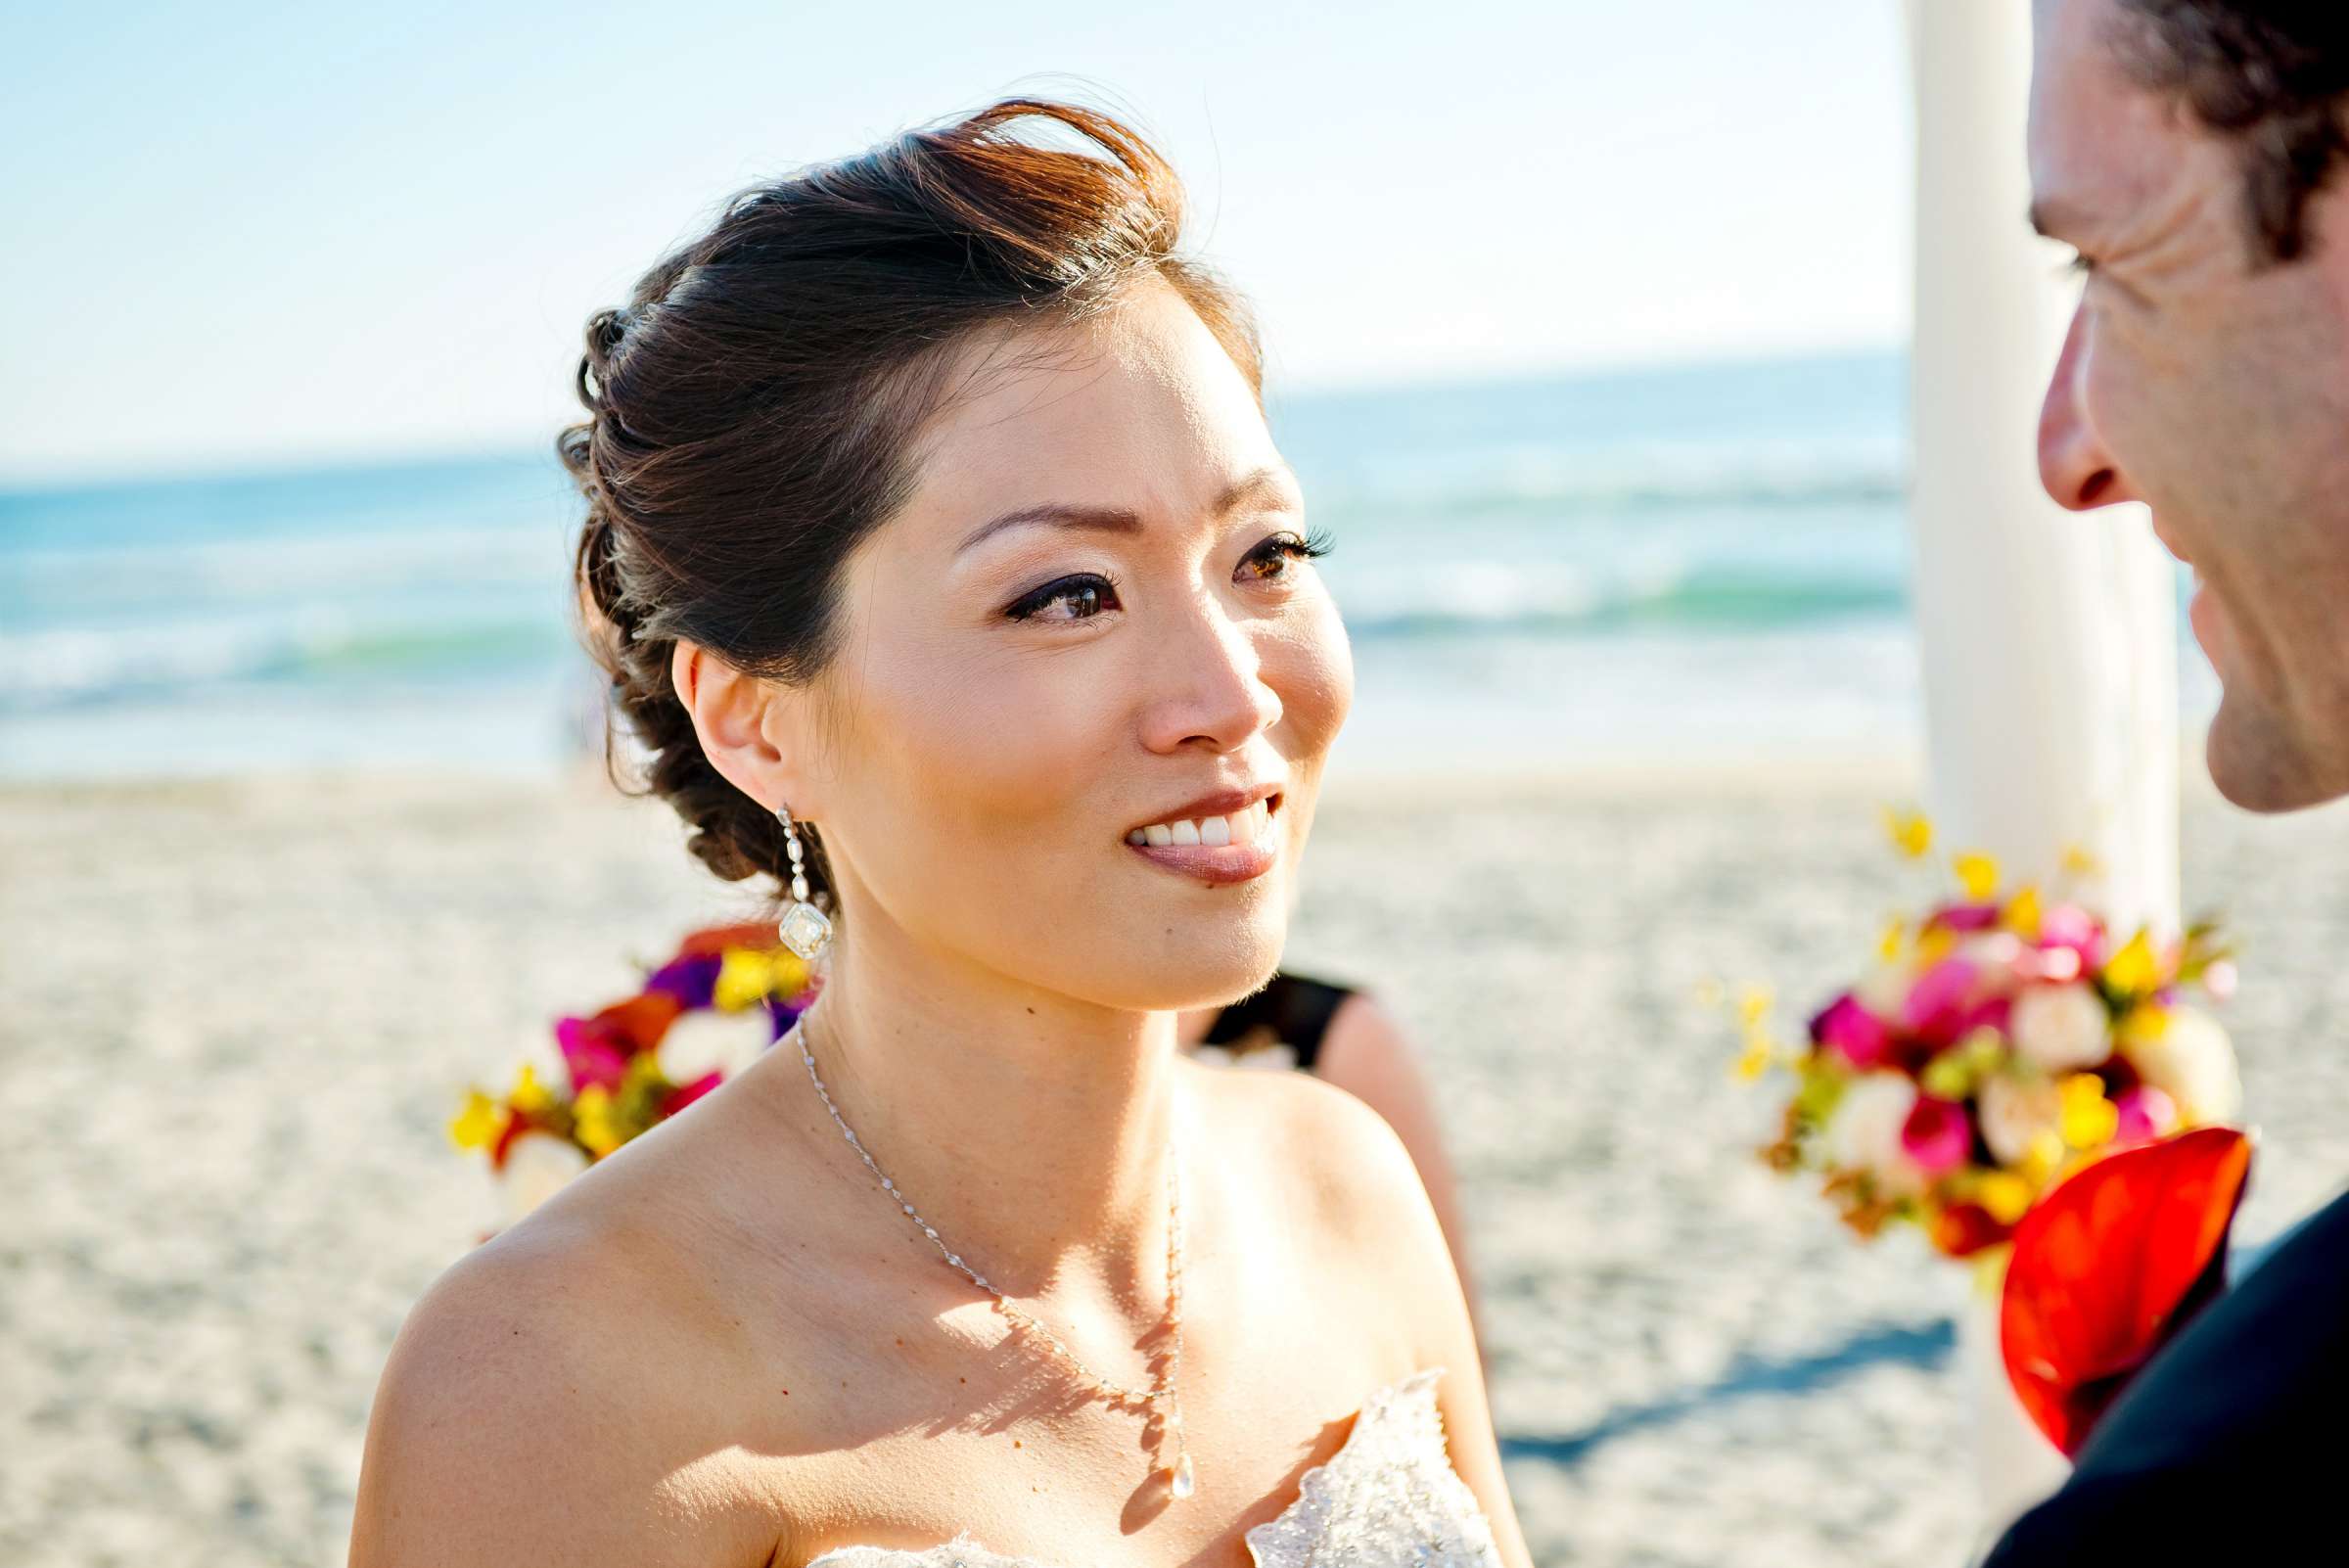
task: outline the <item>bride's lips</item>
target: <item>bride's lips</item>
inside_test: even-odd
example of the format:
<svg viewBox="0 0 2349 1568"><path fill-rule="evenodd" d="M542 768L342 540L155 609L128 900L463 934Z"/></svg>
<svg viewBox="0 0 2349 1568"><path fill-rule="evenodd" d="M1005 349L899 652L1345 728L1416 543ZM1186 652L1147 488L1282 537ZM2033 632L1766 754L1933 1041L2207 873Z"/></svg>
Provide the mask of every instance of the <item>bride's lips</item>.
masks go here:
<svg viewBox="0 0 2349 1568"><path fill-rule="evenodd" d="M1174 807L1146 824L1129 829L1125 840L1129 851L1149 862L1184 879L1211 885L1232 885L1252 880L1268 872L1279 859L1281 792L1275 785L1218 792Z"/></svg>

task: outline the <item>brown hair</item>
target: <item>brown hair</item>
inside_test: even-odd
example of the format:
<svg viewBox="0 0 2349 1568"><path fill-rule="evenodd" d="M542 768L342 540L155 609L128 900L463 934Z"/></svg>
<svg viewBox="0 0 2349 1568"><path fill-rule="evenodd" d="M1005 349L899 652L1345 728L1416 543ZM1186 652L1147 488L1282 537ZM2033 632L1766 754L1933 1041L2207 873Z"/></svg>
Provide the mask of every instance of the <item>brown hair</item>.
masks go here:
<svg viewBox="0 0 2349 1568"><path fill-rule="evenodd" d="M2341 0L2121 0L2134 22L2122 38L2124 60L2146 86L2180 97L2205 126L2238 143L2243 167L2245 215L2251 238L2264 259L2277 263L2295 259L2308 250L2307 208L2349 153L2342 116L2349 108L2349 6Z"/></svg>
<svg viewBox="0 0 2349 1568"><path fill-rule="evenodd" d="M950 124L907 133L865 154L741 192L707 234L675 251L641 279L627 306L591 317L576 385L590 417L563 432L557 448L588 503L575 561L586 646L611 677L616 711L650 754L642 789L620 779L607 725L606 769L623 791L666 797L692 829L688 846L719 878L785 877L780 822L713 767L669 677L674 643L687 637L750 675L802 684L821 673L837 649L837 584L847 556L908 496L914 435L946 399L943 366L982 327L1017 321L1065 323L1103 309L1138 278L1162 277L1182 295L1261 392L1261 350L1246 304L1211 271L1179 254L1182 190L1168 162L1133 129L1103 113L1037 100L1007 100ZM821 846L808 834L810 883L831 882Z"/></svg>

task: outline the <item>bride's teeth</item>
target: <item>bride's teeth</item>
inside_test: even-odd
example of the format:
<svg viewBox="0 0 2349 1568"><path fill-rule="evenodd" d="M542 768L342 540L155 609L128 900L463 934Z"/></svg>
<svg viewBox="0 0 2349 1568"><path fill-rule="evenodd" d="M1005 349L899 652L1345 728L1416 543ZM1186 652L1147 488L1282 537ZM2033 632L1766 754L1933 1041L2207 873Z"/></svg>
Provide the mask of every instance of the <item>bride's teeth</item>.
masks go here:
<svg viewBox="0 0 2349 1568"><path fill-rule="evenodd" d="M1198 824L1189 820L1181 820L1171 825L1172 838L1171 842L1175 845L1198 845L1202 843L1202 835Z"/></svg>
<svg viewBox="0 0 2349 1568"><path fill-rule="evenodd" d="M1130 831L1127 837L1127 842L1130 845L1140 846L1147 843L1146 829L1137 828Z"/></svg>
<svg viewBox="0 0 2349 1568"><path fill-rule="evenodd" d="M1208 847L1220 847L1226 846L1233 842L1232 824L1229 818L1221 816L1203 819L1198 830L1200 842Z"/></svg>
<svg viewBox="0 0 2349 1568"><path fill-rule="evenodd" d="M1153 824L1143 830L1148 844L1152 846L1163 847L1173 844L1174 840L1171 828L1165 824Z"/></svg>

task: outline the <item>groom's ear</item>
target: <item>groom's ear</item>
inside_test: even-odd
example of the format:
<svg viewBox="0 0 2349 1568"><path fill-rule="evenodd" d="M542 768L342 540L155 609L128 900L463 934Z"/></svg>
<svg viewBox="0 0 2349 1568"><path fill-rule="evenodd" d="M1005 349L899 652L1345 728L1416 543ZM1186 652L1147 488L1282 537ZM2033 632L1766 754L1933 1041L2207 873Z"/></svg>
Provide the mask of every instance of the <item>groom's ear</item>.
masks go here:
<svg viewBox="0 0 2349 1568"><path fill-rule="evenodd" d="M718 773L770 811L788 804L796 816L813 819L818 810L807 795L803 740L808 695L749 674L691 640L679 638L671 655L671 678L678 700L692 720L704 754Z"/></svg>

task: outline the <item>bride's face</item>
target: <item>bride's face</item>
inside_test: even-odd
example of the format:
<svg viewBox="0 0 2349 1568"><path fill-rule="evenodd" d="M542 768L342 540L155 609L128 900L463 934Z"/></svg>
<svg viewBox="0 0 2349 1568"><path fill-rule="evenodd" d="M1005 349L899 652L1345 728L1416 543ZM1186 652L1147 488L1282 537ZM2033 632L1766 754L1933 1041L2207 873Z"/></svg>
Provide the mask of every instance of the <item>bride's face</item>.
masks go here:
<svg viewBox="0 0 2349 1568"><path fill-rule="evenodd" d="M1342 623L1311 559L1302 498L1239 369L1173 288L1154 282L1083 329L1018 333L970 348L945 412L923 431L911 499L848 560L840 607L843 636L824 681L825 742L815 763L819 821L852 942L892 929L919 946L1101 1005L1164 1009L1222 1002L1258 985L1275 966L1327 752L1352 702L1352 663Z"/></svg>

